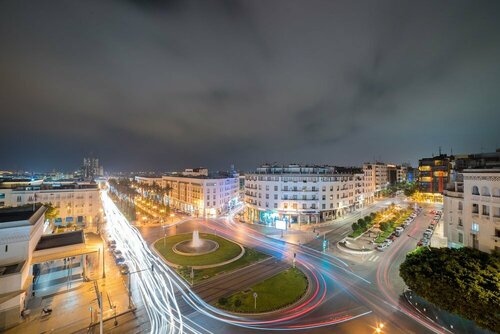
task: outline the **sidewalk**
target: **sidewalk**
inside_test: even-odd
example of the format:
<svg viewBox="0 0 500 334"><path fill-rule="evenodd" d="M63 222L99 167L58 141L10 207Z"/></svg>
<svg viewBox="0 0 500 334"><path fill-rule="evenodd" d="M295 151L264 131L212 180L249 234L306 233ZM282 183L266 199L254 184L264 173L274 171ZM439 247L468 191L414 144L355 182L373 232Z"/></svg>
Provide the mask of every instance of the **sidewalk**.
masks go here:
<svg viewBox="0 0 500 334"><path fill-rule="evenodd" d="M457 315L447 312L428 302L424 299L420 297L410 290L406 290L403 294L405 301L418 312L433 322L447 329L453 333L467 333L488 334L492 333L485 329L480 328L472 321L464 319Z"/></svg>
<svg viewBox="0 0 500 334"><path fill-rule="evenodd" d="M6 331L5 333L37 334L42 333L71 333L88 328L91 322L98 322L98 309L96 286L103 295L104 319L113 318L115 314L114 306L116 306L116 315L129 311L127 283L127 277L121 274L110 252L106 250L106 278L100 278L81 283L77 286L66 290L66 284L63 284L64 289L57 289L57 285L32 299L27 303L31 313L21 324ZM87 275L91 278L96 278L102 276L102 263L95 263L89 266ZM53 310L51 315L43 316L41 311L46 306Z"/></svg>

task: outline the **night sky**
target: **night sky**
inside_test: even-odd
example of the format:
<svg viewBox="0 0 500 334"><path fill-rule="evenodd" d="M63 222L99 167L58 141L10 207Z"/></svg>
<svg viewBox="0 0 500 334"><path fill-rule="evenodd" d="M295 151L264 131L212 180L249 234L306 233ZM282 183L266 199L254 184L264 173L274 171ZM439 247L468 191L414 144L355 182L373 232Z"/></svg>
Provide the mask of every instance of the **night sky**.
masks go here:
<svg viewBox="0 0 500 334"><path fill-rule="evenodd" d="M239 169L249 170L264 162L324 163L350 165L376 159L398 163L408 161L414 164L422 157L437 153L440 145L446 153L491 151L500 146L500 1L289 1L101 1L12 1L0 2L0 169L75 170L85 155L94 152L108 170L171 170L199 166L226 170L232 162Z"/></svg>

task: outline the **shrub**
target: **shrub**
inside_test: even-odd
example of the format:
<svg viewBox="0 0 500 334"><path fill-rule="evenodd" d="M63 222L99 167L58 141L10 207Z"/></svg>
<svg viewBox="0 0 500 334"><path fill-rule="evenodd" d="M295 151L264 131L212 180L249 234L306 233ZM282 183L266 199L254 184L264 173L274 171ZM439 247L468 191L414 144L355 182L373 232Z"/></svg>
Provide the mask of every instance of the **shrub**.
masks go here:
<svg viewBox="0 0 500 334"><path fill-rule="evenodd" d="M368 215L369 216L365 216L364 219L364 221L368 224L372 221L372 217Z"/></svg>
<svg viewBox="0 0 500 334"><path fill-rule="evenodd" d="M390 226L388 222L383 222L381 223L380 224L380 229L381 231L385 231L388 230L389 226Z"/></svg>
<svg viewBox="0 0 500 334"><path fill-rule="evenodd" d="M495 254L487 254L471 248L452 249L446 248L434 248L430 250L423 248L407 254L406 260L400 265L400 275L408 286L418 295L441 308L476 322L480 326L495 332L500 333L500 295L498 291L500 284L500 258Z"/></svg>
<svg viewBox="0 0 500 334"><path fill-rule="evenodd" d="M364 230L366 230L367 224L364 220L360 219L360 222L358 224L360 227L361 228Z"/></svg>
<svg viewBox="0 0 500 334"><path fill-rule="evenodd" d="M240 307L242 303L240 299L236 299L234 303L235 307Z"/></svg>
<svg viewBox="0 0 500 334"><path fill-rule="evenodd" d="M360 225L365 221L361 218L360 219L359 218L357 222L358 224L359 225Z"/></svg>
<svg viewBox="0 0 500 334"><path fill-rule="evenodd" d="M222 298L219 298L218 303L221 305L226 305L228 301L228 299L224 297L220 297Z"/></svg>
<svg viewBox="0 0 500 334"><path fill-rule="evenodd" d="M352 226L353 231L359 230L358 229L359 227L357 223L353 223Z"/></svg>

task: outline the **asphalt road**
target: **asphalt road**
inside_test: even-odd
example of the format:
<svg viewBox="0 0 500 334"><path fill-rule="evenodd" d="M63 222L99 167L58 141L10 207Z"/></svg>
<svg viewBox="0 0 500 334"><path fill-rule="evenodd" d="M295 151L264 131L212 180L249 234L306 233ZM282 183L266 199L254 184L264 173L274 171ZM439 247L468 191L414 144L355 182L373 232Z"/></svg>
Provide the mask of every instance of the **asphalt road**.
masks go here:
<svg viewBox="0 0 500 334"><path fill-rule="evenodd" d="M116 211L107 202L108 225L120 225L112 232L114 237L121 238L120 246L128 248L124 255L134 261L136 267L147 268L152 262L156 268L153 273L147 272L136 277L136 287L134 284L134 299L138 298L142 300L152 323L151 327L154 332L239 333L250 333L279 330L287 332L318 333L374 333L377 324L384 323L383 333L445 333L443 329L435 326L426 319L405 309L398 298L399 286L390 291L386 288L392 285L392 281L381 282L374 264L369 264L368 268L364 268L363 275L358 275L357 270L341 259L314 250L269 238L243 224L236 223L230 218L222 218L214 220L188 220L176 227L171 227L164 231L161 227L140 228L145 241L132 241L132 238L141 238L134 228L126 224ZM194 231L195 227L202 232L213 232L273 256L280 261L291 263L294 253L297 253L297 261L315 281L315 290L311 298L293 309L282 314L256 318L225 313L212 307L197 297L180 278L162 264L155 254L149 254L143 247L164 235ZM382 256L389 258L393 249L401 260L404 250L395 246ZM409 238L400 238L399 242L411 249L413 240ZM186 304L193 309L190 313L185 313ZM395 272L387 264L388 272Z"/></svg>

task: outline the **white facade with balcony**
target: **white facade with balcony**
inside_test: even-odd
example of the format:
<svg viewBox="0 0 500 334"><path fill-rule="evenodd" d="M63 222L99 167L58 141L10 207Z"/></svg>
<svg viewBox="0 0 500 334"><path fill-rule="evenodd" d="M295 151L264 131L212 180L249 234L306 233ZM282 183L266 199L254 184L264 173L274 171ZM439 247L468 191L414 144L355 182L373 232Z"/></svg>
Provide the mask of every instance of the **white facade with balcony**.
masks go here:
<svg viewBox="0 0 500 334"><path fill-rule="evenodd" d="M464 170L462 178L444 193L444 207L443 212L445 237L447 237L449 246L454 247L458 247L465 246L478 249L485 252L496 251L500 250L500 169L483 169L479 170Z"/></svg>
<svg viewBox="0 0 500 334"><path fill-rule="evenodd" d="M307 166L291 165L282 167L263 165L253 173L245 174L245 201L246 205L245 220L252 222L261 222L272 225L278 220L291 224L296 223L300 224L317 223L335 219L365 206L368 201L365 197L364 186L364 177L361 170L350 170L326 166Z"/></svg>

